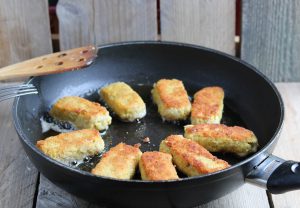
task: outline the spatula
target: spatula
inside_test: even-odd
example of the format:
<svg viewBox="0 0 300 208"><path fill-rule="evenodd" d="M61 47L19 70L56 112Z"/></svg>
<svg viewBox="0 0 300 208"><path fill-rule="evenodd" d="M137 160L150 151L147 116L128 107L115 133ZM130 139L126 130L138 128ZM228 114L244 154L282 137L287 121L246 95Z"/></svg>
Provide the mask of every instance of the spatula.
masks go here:
<svg viewBox="0 0 300 208"><path fill-rule="evenodd" d="M16 64L10 65L0 69L0 80L4 80L32 76L37 76L58 73L80 69L90 65L94 59L97 55L97 49L93 46L87 46L73 49L59 52L46 55L35 58L21 62Z"/></svg>

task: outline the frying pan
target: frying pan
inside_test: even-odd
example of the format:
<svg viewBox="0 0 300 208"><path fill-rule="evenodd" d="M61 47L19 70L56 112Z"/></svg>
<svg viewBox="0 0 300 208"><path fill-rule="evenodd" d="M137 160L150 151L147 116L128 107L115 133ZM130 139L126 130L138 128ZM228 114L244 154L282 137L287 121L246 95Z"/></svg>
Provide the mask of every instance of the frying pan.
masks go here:
<svg viewBox="0 0 300 208"><path fill-rule="evenodd" d="M16 130L27 154L38 170L54 183L69 192L85 199L108 206L137 207L189 207L198 205L211 201L231 192L241 186L246 182L251 182L267 189L272 193L279 193L300 188L300 172L299 163L291 161L286 161L271 154L279 137L282 126L284 114L284 108L282 100L276 88L271 81L253 67L238 59L217 51L197 46L178 43L162 42L130 42L107 45L100 47L100 54L92 65L83 70L32 78L27 82L33 84L38 88L39 94L16 98L13 105L13 117ZM109 129L103 137L106 144L106 150L122 141L128 144L142 143L141 150L158 150L159 142L168 135L183 133L183 125L188 122L174 123L162 122L152 101L150 91L153 83L162 78L176 78L182 80L190 96L203 87L215 85L223 87L225 91L225 108L222 123L230 125L239 125L253 130L259 141L259 150L254 154L244 158L238 158L228 154L215 154L221 158L226 160L233 166L224 170L202 176L190 177L182 176L182 180L153 182L149 181L140 181L138 172L133 180L120 180L95 176L87 172L100 158L90 163L74 167L64 165L46 156L35 147L36 141L49 135L42 133L40 119L44 114L58 98L69 95L79 95L95 101L99 100L96 90L109 83L117 81L123 81L130 84L142 97L145 101L147 106L147 116L139 121L132 123L123 123L113 116L113 122ZM147 144L140 142L145 137L149 137L151 142Z"/></svg>

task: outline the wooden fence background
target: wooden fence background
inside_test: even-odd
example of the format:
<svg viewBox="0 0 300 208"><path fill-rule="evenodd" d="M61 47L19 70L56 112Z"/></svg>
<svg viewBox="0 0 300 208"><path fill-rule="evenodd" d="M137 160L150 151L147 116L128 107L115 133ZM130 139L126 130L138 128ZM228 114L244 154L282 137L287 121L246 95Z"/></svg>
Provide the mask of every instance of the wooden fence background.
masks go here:
<svg viewBox="0 0 300 208"><path fill-rule="evenodd" d="M57 13L59 20L60 49L66 49L88 44L101 44L124 41L137 40L161 40L191 43L216 49L233 55L237 53L235 46L235 0L95 0L60 0L57 7ZM300 1L294 0L242 0L242 14L241 37L240 58L255 66L274 81L300 81ZM8 1L0 0L0 67L41 55L50 53L52 49L47 0L12 0Z"/></svg>

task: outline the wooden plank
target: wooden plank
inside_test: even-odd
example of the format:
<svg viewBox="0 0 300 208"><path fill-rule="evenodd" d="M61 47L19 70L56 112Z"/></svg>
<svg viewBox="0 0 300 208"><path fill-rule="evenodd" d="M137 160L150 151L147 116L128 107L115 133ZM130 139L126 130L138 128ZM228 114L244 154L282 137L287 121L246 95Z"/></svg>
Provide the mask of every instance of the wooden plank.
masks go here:
<svg viewBox="0 0 300 208"><path fill-rule="evenodd" d="M48 0L10 0L8 1L0 1L0 44L1 48L0 53L0 67L1 67L24 60L41 55L51 53L52 49L49 20L48 11Z"/></svg>
<svg viewBox="0 0 300 208"><path fill-rule="evenodd" d="M7 101L0 103L0 172L0 208L7 208L16 207L33 208L34 197L38 175L38 173L34 166L30 162L23 149L20 142L18 141L18 137L14 129L12 122L11 108L12 104L12 100ZM5 86L2 83L0 86L1 87Z"/></svg>
<svg viewBox="0 0 300 208"><path fill-rule="evenodd" d="M259 0L244 0L242 4L242 37L241 55L242 59L255 66L274 81L300 81L300 58L299 60L300 52L300 1L294 0L276 1L278 0L267 0L263 1Z"/></svg>
<svg viewBox="0 0 300 208"><path fill-rule="evenodd" d="M277 85L283 98L285 106L285 123L279 140L274 152L274 155L279 156L285 159L290 160L300 161L300 156L299 152L300 142L299 137L300 133L299 129L300 121L300 107L299 109L300 103L300 83L291 83L287 84L281 83ZM284 207L300 207L300 190L286 193L279 195L272 195L274 206L279 208Z"/></svg>
<svg viewBox="0 0 300 208"><path fill-rule="evenodd" d="M75 48L86 45L94 44L95 37L94 24L94 0L84 0L86 1L78 0L59 0L57 7L57 14L59 21L60 50L64 50L68 49Z"/></svg>
<svg viewBox="0 0 300 208"><path fill-rule="evenodd" d="M235 33L235 0L191 0L187 1L177 0L160 0L161 4L160 7L161 29L161 39L167 41L175 41L195 44L219 50L231 54L235 55L235 45L234 41Z"/></svg>
<svg viewBox="0 0 300 208"><path fill-rule="evenodd" d="M103 0L101 1L95 1L95 34L98 45L99 44L117 42L123 41L140 40L157 40L157 27L156 0Z"/></svg>
<svg viewBox="0 0 300 208"><path fill-rule="evenodd" d="M247 208L254 208L252 207L261 208L270 208L266 192L265 190L259 188L249 184L245 184L244 186L229 194L219 199L213 201L204 205L197 207L200 208L215 208L219 207L242 208L240 207Z"/></svg>
<svg viewBox="0 0 300 208"><path fill-rule="evenodd" d="M57 9L60 27L60 45L62 50L63 50L89 44L95 44L100 45L115 42L138 40L157 40L156 0L103 0L99 1L91 0L87 1L73 0L61 0L58 5Z"/></svg>
<svg viewBox="0 0 300 208"><path fill-rule="evenodd" d="M72 195L58 187L51 182L45 177L42 174L40 177L40 185L39 185L37 201L36 208L58 208L56 207L65 208L100 208L100 206L95 205L81 199Z"/></svg>
<svg viewBox="0 0 300 208"><path fill-rule="evenodd" d="M71 208L75 207L86 208L101 208L101 207L78 198L70 194L51 183L48 179L41 175L37 201L37 208L54 208L58 207L63 208ZM227 207L234 208L241 208L239 207L250 208L254 207L259 208L269 208L268 200L267 198L266 191L264 190L248 184L226 196L206 204L198 207L199 208Z"/></svg>

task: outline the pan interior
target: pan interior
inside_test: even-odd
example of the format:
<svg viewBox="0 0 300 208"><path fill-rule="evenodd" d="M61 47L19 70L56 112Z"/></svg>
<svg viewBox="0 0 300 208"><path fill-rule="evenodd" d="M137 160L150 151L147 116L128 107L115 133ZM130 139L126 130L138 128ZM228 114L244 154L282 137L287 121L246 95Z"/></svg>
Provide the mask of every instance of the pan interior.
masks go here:
<svg viewBox="0 0 300 208"><path fill-rule="evenodd" d="M137 80L133 82L128 83L142 98L146 104L147 108L147 115L143 118L134 122L122 122L110 109L110 114L112 117L112 123L107 131L101 135L105 142L105 151L121 142L132 145L139 143L142 144L140 148L142 152L149 151L158 151L161 140L172 134L185 134L183 129L184 125L190 124L190 119L178 122L168 122L162 120L157 110L157 106L152 102L151 93L152 85L147 85L142 82L138 84ZM236 112L228 106L225 99L224 111L221 123L231 126L238 125L238 126L247 127L237 112ZM73 167L81 170L90 171L98 162L101 158L101 154L92 158L88 158L84 161L80 163L74 163ZM233 165L242 160L231 154L213 153L218 157L225 160ZM100 98L96 90L95 92L89 92L79 95L92 101L100 103L105 106L105 103ZM203 87L195 86L186 83L185 85L190 97L198 90ZM56 134L58 132L50 131L43 134L42 139ZM145 137L150 137L150 143L142 142ZM137 173L135 178L139 179L139 174ZM185 176L181 174L181 178Z"/></svg>

